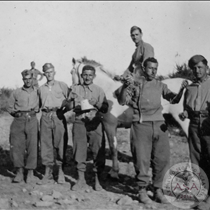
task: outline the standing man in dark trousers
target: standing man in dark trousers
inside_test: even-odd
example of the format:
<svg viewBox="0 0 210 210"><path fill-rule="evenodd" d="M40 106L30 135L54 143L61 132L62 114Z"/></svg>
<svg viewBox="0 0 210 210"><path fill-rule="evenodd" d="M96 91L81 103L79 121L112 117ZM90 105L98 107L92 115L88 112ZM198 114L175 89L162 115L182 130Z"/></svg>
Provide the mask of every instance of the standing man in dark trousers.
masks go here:
<svg viewBox="0 0 210 210"><path fill-rule="evenodd" d="M154 57L154 49L150 44L143 41L142 39L143 33L141 29L137 26L132 26L130 30L130 35L132 40L135 44L136 45L136 49L132 56L131 62L130 63L128 67L125 71L123 75L119 76L117 74L114 78L114 79L119 80L123 80L126 75L133 74L137 76L138 77L142 75L143 74L142 70L143 66L143 62L148 58L150 57Z"/></svg>
<svg viewBox="0 0 210 210"><path fill-rule="evenodd" d="M39 74L40 76L39 81L41 81L43 79L44 75L37 69L35 69L35 63L33 60L31 63L31 67L30 71L32 72L33 80L33 86L36 86L38 89L39 85L38 82L38 78L37 78Z"/></svg>
<svg viewBox="0 0 210 210"><path fill-rule="evenodd" d="M14 166L17 170L17 173L13 181L17 183L24 181L24 169L28 171L26 181L27 183L36 182L34 175L34 171L37 167L38 141L38 120L35 114L39 112L39 99L37 91L37 88L32 85L33 80L31 70L23 70L22 75L24 84L23 87L17 89L12 93L8 103L7 111L14 117L14 119L11 125L10 132L10 150L11 156ZM24 163L25 159L25 152L27 153L26 158L26 163Z"/></svg>
<svg viewBox="0 0 210 210"><path fill-rule="evenodd" d="M64 148L67 141L67 134L66 123L63 111L61 108L63 101L67 98L68 90L68 86L64 82L58 81L54 79L56 73L54 67L51 63L46 63L43 67L43 71L46 78L47 82L40 87L38 91L40 99L40 103L42 114L40 122L40 129L41 151L41 155L42 163L45 167L45 174L43 178L39 184L54 183L53 172L54 161L59 169L58 174L58 178L57 182L61 184L65 183L65 179L63 171L63 164L65 152ZM54 157L54 149L55 151L56 157Z"/></svg>
<svg viewBox="0 0 210 210"><path fill-rule="evenodd" d="M68 98L70 107L69 109L74 109L75 114L76 114L72 132L73 138L73 155L76 163L76 167L79 177L76 184L72 188L73 191L83 190L88 188L85 178L86 164L87 152L88 144L93 156L93 160L94 164L93 168L95 175L95 183L94 187L96 191L102 190L102 186L100 184L100 176L104 169L105 165L105 142L104 129L102 123L102 113L106 113L108 110L108 103L104 91L98 86L93 83L93 81L96 76L94 67L90 65L87 65L83 67L81 76L83 80L83 84L72 86L70 94ZM87 110L82 107L84 101L88 102L87 103Z"/></svg>
<svg viewBox="0 0 210 210"><path fill-rule="evenodd" d="M184 97L184 112L180 114L180 117L183 121L186 117L190 119L189 131L189 135L188 139L189 143L190 157L191 162L201 167L206 174L210 183L210 112L209 114L210 108L210 78L207 73L208 71L208 62L204 56L200 55L195 55L190 58L188 62L188 66L192 69L194 77L195 77L194 81L187 87ZM210 209L210 197L208 197L205 202L198 206L199 209ZM210 190L208 194L210 195Z"/></svg>
<svg viewBox="0 0 210 210"><path fill-rule="evenodd" d="M145 204L151 204L154 202L147 196L146 189L150 181L149 169L151 164L153 173L152 175L153 185L155 189L154 196L154 200L161 203L169 203L163 194L162 187L163 178L170 165L170 150L168 136L168 131L162 113L163 108L161 104L161 96L173 104L179 102L183 93L184 88L187 84L187 80L183 82L178 95L168 89L167 85L158 80L155 79L158 67L158 61L154 58L149 58L145 60L143 69L144 77L134 81L134 77L128 76L126 82L123 86L120 94L118 98L119 103L123 105L130 105L133 109L133 120L131 128L131 150L134 162L134 165L136 173L136 179L139 190L139 201ZM126 88L129 86L133 86L132 95L128 94Z"/></svg>

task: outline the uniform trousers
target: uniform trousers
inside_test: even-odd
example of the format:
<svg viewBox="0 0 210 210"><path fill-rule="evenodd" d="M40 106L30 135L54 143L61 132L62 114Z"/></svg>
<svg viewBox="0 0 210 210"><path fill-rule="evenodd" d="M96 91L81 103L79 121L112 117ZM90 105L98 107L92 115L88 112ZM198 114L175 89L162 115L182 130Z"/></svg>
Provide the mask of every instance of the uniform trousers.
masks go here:
<svg viewBox="0 0 210 210"><path fill-rule="evenodd" d="M67 134L66 123L65 119L63 115L58 116L57 112L52 111L54 112L45 113L47 112L42 112L42 114L40 122L40 137L41 145L40 143L41 149L41 154L42 164L46 166L50 166L54 165L55 162L57 166L58 165L63 165L65 153L65 150L67 142L68 137Z"/></svg>
<svg viewBox="0 0 210 210"><path fill-rule="evenodd" d="M20 168L24 167L27 169L34 169L37 167L38 147L38 120L36 116L27 116L23 115L19 117L15 117L11 125L10 132L10 153L12 161L13 161L14 167Z"/></svg>
<svg viewBox="0 0 210 210"><path fill-rule="evenodd" d="M89 142L89 147L93 155L93 171L97 173L101 173L103 170L105 166L105 138L103 126L101 122L101 121L100 117L95 117L90 121L86 122L80 119L76 119L73 125L72 136L73 134L73 151L74 159L76 162L76 167L78 171L86 172L86 164L87 154L88 144Z"/></svg>
<svg viewBox="0 0 210 210"><path fill-rule="evenodd" d="M168 132L167 127L164 121L148 121L140 123L138 122L133 122L131 128L131 150L134 162L134 165L136 173L136 177L137 183L139 187L146 187L149 183L150 178L149 171L150 166L152 167L153 177L152 176L153 182L153 186L158 188L162 188L162 184L164 176L170 165L170 150L168 138Z"/></svg>
<svg viewBox="0 0 210 210"><path fill-rule="evenodd" d="M208 179L209 183L210 181L210 117L206 117L198 116L190 119L189 131L189 135L188 139L189 143L189 148L191 163L198 165L205 173L203 177L206 175Z"/></svg>

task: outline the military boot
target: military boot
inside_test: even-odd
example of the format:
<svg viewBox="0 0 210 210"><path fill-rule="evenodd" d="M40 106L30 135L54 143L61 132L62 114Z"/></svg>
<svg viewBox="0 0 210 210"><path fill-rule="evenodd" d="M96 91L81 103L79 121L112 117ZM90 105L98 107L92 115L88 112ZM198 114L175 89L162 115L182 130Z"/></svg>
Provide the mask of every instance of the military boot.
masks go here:
<svg viewBox="0 0 210 210"><path fill-rule="evenodd" d="M54 183L53 174L52 175L53 171L53 166L46 166L45 170L45 174L43 178L43 179L36 183L40 185L49 184L53 184Z"/></svg>
<svg viewBox="0 0 210 210"><path fill-rule="evenodd" d="M85 190L89 188L87 184L86 183L85 177L85 173L81 171L78 171L78 172L79 177L76 183L72 188L73 191Z"/></svg>
<svg viewBox="0 0 210 210"><path fill-rule="evenodd" d="M169 204L170 203L164 195L162 189L158 188L156 188L154 194L154 200L159 203L165 204Z"/></svg>
<svg viewBox="0 0 210 210"><path fill-rule="evenodd" d="M36 183L37 181L37 179L34 175L34 170L28 170L26 181L26 183L30 184L31 183Z"/></svg>
<svg viewBox="0 0 210 210"><path fill-rule="evenodd" d="M141 203L148 204L153 204L153 202L149 197L147 194L146 189L146 187L140 187L139 190L139 200Z"/></svg>
<svg viewBox="0 0 210 210"><path fill-rule="evenodd" d="M24 172L23 168L17 168L17 170L15 178L13 180L14 183L19 183L23 181L24 181L24 177L23 170Z"/></svg>
<svg viewBox="0 0 210 210"><path fill-rule="evenodd" d="M58 181L57 179L58 184L62 184L66 183L65 180L65 178L63 170L61 165L59 165L58 176Z"/></svg>
<svg viewBox="0 0 210 210"><path fill-rule="evenodd" d="M101 185L99 180L100 178L100 174L99 173L95 173L95 184L94 189L97 191L101 191L103 189Z"/></svg>

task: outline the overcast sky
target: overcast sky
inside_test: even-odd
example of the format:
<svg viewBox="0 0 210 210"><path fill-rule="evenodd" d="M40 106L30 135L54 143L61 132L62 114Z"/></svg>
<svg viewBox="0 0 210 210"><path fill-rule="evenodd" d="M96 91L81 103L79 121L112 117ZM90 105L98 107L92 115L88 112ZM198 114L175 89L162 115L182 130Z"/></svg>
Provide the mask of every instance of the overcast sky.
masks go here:
<svg viewBox="0 0 210 210"><path fill-rule="evenodd" d="M181 64L188 61L189 58L195 54L202 54L210 61L210 28L209 24L210 18L210 2L182 2L178 1L174 2L126 2L57 2L59 1L45 2L13 2L9 1L7 2L0 2L0 27L0 87L9 87L14 88L22 86L21 71L30 67L30 62L35 61L37 69L42 71L42 67L46 62L50 62L55 66L56 72L56 79L71 84L70 71L72 67L72 57L79 58L85 56L89 59L99 62L107 69L114 72L121 73L126 69L131 59L135 46L130 37L130 26L137 25L143 30L143 40L151 44L155 50L155 56L159 62L158 74L167 75L175 70L174 68L176 63ZM44 78L40 85L47 81Z"/></svg>

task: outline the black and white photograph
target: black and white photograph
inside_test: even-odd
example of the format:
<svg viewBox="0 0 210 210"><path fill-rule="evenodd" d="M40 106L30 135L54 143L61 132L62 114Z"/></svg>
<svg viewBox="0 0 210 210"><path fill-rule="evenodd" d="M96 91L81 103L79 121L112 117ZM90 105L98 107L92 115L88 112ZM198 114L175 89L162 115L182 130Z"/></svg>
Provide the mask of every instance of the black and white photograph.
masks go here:
<svg viewBox="0 0 210 210"><path fill-rule="evenodd" d="M210 210L210 60L210 11L210 2L206 1L0 1L0 8L0 180L0 209L26 210L30 209L97 210L142 210L146 209L175 210L187 209Z"/></svg>

